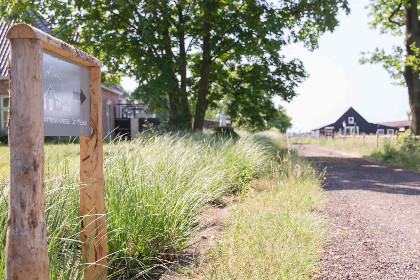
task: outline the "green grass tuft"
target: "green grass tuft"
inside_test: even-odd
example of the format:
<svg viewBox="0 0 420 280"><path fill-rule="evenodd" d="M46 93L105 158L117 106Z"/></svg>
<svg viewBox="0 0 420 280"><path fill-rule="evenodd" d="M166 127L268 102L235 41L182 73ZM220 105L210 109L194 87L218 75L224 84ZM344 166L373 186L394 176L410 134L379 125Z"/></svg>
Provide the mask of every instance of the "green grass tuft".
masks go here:
<svg viewBox="0 0 420 280"><path fill-rule="evenodd" d="M274 150L275 141L264 141L252 135L243 135L239 140L221 139L213 135L193 133L144 134L132 142L117 141L104 145L105 199L107 212L109 239L109 269L111 279L139 279L143 276L157 273L177 256L200 227L197 218L204 205L217 199L223 194L246 188L252 180L269 172L269 153ZM46 213L51 279L83 279L83 270L80 248L78 207L79 201L79 153L77 144L46 145ZM8 180L6 171L0 187L0 279L4 279L4 253L8 205L7 190Z"/></svg>

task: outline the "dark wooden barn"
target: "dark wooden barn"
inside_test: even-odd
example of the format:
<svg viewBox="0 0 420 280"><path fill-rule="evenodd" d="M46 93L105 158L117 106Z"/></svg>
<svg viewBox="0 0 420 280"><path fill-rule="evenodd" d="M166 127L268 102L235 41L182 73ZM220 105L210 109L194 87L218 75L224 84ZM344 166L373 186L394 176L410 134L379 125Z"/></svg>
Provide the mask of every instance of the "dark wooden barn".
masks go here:
<svg viewBox="0 0 420 280"><path fill-rule="evenodd" d="M332 136L333 134L346 135L357 135L365 133L366 134L374 134L378 133L380 135L393 135L397 133L398 129L397 127L390 126L379 124L371 123L364 119L357 111L350 107L337 121L331 124L312 130L312 137L327 136Z"/></svg>

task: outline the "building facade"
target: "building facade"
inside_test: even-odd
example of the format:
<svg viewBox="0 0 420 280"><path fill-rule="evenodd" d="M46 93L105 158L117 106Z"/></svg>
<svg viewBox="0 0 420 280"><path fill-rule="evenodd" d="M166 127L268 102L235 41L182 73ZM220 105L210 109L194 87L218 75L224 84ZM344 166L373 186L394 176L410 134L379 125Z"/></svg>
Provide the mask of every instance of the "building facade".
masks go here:
<svg viewBox="0 0 420 280"><path fill-rule="evenodd" d="M350 135L369 134L390 135L394 135L399 131L399 127L381 124L371 123L364 119L357 111L350 107L346 112L333 123L313 130L311 131L311 135L313 138L326 137L331 137L334 135Z"/></svg>

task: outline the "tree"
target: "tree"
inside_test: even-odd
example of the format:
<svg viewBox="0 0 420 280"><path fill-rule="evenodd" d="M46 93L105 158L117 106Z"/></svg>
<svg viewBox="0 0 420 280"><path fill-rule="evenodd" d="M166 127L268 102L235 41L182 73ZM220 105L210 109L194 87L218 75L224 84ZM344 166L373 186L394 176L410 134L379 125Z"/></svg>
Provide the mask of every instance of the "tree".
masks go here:
<svg viewBox="0 0 420 280"><path fill-rule="evenodd" d="M273 121L269 123L269 126L277 128L282 133L286 133L287 129L291 127L292 126L291 119L286 113L285 109L281 106L279 106L277 110L278 111L277 116Z"/></svg>
<svg viewBox="0 0 420 280"><path fill-rule="evenodd" d="M364 53L364 57L361 59L361 63L378 63L382 65L399 84L407 86L409 97L410 108L412 113L411 121L414 134L420 134L420 67L420 24L418 10L420 7L417 0L398 0L394 1L384 0L371 0L369 7L371 16L374 18L370 25L374 28L379 29L381 33L387 33L396 36L400 36L405 35L404 47L398 46L394 46L392 53L387 53L385 50L377 48L373 53Z"/></svg>
<svg viewBox="0 0 420 280"><path fill-rule="evenodd" d="M22 0L9 3L2 13L10 18L33 22L35 17L45 19L53 25L55 35L99 57L105 64L109 73L116 74L117 78L123 74L135 77L140 84L133 96L145 101L151 109L168 111L171 124L184 128L192 128L192 117L194 129L202 130L206 110L222 99L227 94L246 94L250 87L256 90L246 99L252 103L260 102L261 98L271 99L274 95L289 100L296 95L295 86L307 76L299 59L287 61L280 51L289 43L302 42L311 50L317 47L319 36L327 31L333 31L338 23L336 16L340 10L348 11L347 0L284 0L276 3L268 0L127 0L71 0L67 1L53 0ZM246 82L236 78L246 76ZM266 107L271 102L264 100ZM239 76L232 78L231 72ZM233 88L239 92L233 93Z"/></svg>

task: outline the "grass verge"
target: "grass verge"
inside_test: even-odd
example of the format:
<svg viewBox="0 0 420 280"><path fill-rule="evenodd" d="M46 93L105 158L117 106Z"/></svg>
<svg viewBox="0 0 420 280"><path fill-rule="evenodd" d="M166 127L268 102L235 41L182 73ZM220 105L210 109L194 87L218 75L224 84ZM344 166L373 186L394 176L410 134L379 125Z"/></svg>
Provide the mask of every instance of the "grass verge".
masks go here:
<svg viewBox="0 0 420 280"><path fill-rule="evenodd" d="M238 140L224 139L206 134L194 133L160 135L144 134L135 141L110 143L104 146L105 194L109 239L109 249L108 254L110 279L141 279L157 275L169 263L173 260L200 228L197 218L204 205L218 199L221 195L246 188L251 180L267 173L269 169L269 157L274 145L273 141L264 136L244 135ZM83 279L79 238L79 228L80 218L78 214L79 192L79 159L78 145L52 145L46 148L45 184L46 194L46 213L51 279ZM0 279L4 279L4 250L7 225L8 193L8 180L6 176L1 182L0 191Z"/></svg>
<svg viewBox="0 0 420 280"><path fill-rule="evenodd" d="M212 257L206 269L208 279L310 279L317 269L317 261L321 255L325 240L325 223L316 211L323 203L322 186L322 176L318 173L305 161L289 153L281 159L282 164L273 166L271 175L259 180L258 189L249 193L233 212L232 217L226 228L224 236L217 249L209 253Z"/></svg>
<svg viewBox="0 0 420 280"><path fill-rule="evenodd" d="M291 139L291 142L307 143L311 143L331 148L350 153L376 161L394 164L416 172L420 172L420 141L409 134L406 135L402 134L397 137L381 137L377 140L376 136L354 137L328 139L313 140L309 138L299 139Z"/></svg>

